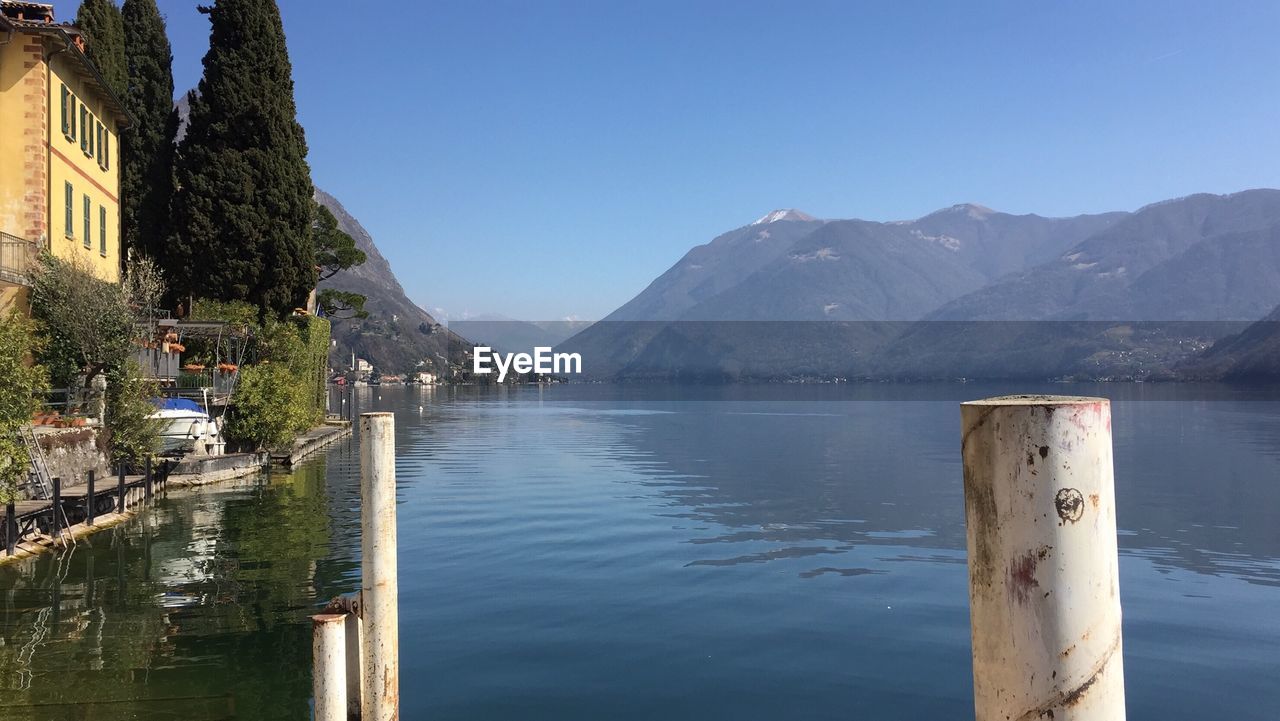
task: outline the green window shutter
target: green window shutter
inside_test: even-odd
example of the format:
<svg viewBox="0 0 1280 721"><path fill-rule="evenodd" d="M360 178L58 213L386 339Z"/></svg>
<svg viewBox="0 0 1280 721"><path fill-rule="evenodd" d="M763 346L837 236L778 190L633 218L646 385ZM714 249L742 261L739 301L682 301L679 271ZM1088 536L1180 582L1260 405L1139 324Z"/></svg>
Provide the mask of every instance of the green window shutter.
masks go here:
<svg viewBox="0 0 1280 721"><path fill-rule="evenodd" d="M77 101L73 94L69 94L68 110L70 131L69 137L74 142L77 136L77 123L76 119Z"/></svg>
<svg viewBox="0 0 1280 721"><path fill-rule="evenodd" d="M99 210L100 230L99 252L104 258L107 254L107 218L105 206L100 206Z"/></svg>
<svg viewBox="0 0 1280 721"><path fill-rule="evenodd" d="M70 123L68 111L69 97L69 91L65 84L61 84L61 120L62 132L66 135L70 135Z"/></svg>
<svg viewBox="0 0 1280 721"><path fill-rule="evenodd" d="M100 161L104 170L110 168L110 131L105 128L102 137L103 141Z"/></svg>
<svg viewBox="0 0 1280 721"><path fill-rule="evenodd" d="M83 196L84 224L84 237L83 242L85 248L92 248L91 231L91 199L87 194Z"/></svg>
<svg viewBox="0 0 1280 721"><path fill-rule="evenodd" d="M81 103L79 116L80 118L80 145L83 152L88 152L88 141L89 137L88 116L87 108Z"/></svg>
<svg viewBox="0 0 1280 721"><path fill-rule="evenodd" d="M65 226L64 228L66 237L74 237L74 225L73 214L74 192L71 182L65 182Z"/></svg>

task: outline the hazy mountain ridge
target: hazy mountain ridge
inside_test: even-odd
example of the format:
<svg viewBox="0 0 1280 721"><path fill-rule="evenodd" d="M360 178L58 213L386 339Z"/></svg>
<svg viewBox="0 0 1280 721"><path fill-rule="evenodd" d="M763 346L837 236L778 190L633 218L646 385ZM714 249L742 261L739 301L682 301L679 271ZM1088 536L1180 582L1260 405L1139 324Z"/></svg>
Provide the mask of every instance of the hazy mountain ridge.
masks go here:
<svg viewBox="0 0 1280 721"><path fill-rule="evenodd" d="M1280 301L1280 265L1272 261L1278 253L1273 242L1280 224L1280 190L1253 190L1227 195L1200 194L1148 205L1066 250L1060 257L1010 276L945 305L929 315L930 320L1255 320Z"/></svg>

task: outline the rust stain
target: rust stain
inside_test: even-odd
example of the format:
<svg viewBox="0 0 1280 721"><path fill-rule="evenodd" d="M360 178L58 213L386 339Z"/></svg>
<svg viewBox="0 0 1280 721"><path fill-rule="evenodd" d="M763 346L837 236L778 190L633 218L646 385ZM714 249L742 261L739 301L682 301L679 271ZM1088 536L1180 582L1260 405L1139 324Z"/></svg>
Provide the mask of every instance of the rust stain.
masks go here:
<svg viewBox="0 0 1280 721"><path fill-rule="evenodd" d="M1105 671L1110 661L1119 649L1121 640L1119 635L1117 635L1084 680L1069 690L1060 690L1053 693L1047 700L1017 717L1017 721L1031 721L1035 719L1053 718L1053 710L1074 707L1080 703L1090 688L1097 683ZM1056 679L1056 670L1053 675ZM1064 654L1069 653L1069 648Z"/></svg>
<svg viewBox="0 0 1280 721"><path fill-rule="evenodd" d="M1015 600L1021 604L1026 604L1030 599L1032 589L1040 587L1034 575L1038 562L1047 556L1047 547L1039 552L1029 551L1013 561L1008 572L1008 578L1010 590Z"/></svg>
<svg viewBox="0 0 1280 721"><path fill-rule="evenodd" d="M1099 494L1089 494L1089 500L1094 509L1096 510L1099 508L1100 502Z"/></svg>

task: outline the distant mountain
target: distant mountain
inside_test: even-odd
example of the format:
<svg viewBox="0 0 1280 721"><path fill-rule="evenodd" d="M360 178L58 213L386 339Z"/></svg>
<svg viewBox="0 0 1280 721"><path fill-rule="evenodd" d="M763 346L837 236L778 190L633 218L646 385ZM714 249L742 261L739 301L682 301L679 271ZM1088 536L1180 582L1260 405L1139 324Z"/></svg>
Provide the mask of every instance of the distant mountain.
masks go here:
<svg viewBox="0 0 1280 721"><path fill-rule="evenodd" d="M1188 361L1178 368L1179 375L1184 378L1222 380L1246 380L1265 379L1275 381L1280 380L1280 305L1267 316L1252 324L1239 334L1228 336L1220 340L1200 356Z"/></svg>
<svg viewBox="0 0 1280 721"><path fill-rule="evenodd" d="M1198 321L1256 320L1280 303L1280 190L1253 190L1227 195L1200 194L1147 206L1068 248L1056 258L1017 273L949 303L927 316L931 320L1056 320Z"/></svg>
<svg viewBox="0 0 1280 721"><path fill-rule="evenodd" d="M636 297L606 317L605 321L719 320L912 320L1005 274L1054 257L1064 249L1119 220L1123 212L1061 219L1031 215L1015 216L968 204L944 209L917 220L885 223L856 220L819 221L795 209L778 210L695 248Z"/></svg>
<svg viewBox="0 0 1280 721"><path fill-rule="evenodd" d="M1123 212L1055 219L1031 215L1015 216L968 204L944 209L914 221L876 222L857 220L818 221L796 210L779 210L695 248L636 297L597 324L563 344L563 350L582 352L585 364L607 374L658 375L663 363L673 367L701 368L710 375L755 372L789 373L796 368L795 353L789 363L785 350L792 342L813 346L815 329L783 326L777 322L842 322L831 341L842 372L857 368L874 347L889 341L901 323L858 327L860 321L914 321L947 302L981 288L999 276L1051 257L1123 219ZM753 341L750 332L726 322L766 321L768 330ZM711 362L712 356L695 357L710 345L734 360L724 367Z"/></svg>
<svg viewBox="0 0 1280 721"><path fill-rule="evenodd" d="M487 314L467 318L463 320L452 320L448 324L450 330L468 339L475 344L487 346L503 352L530 352L537 347L554 347L592 324L588 321L561 320L557 321L522 321L499 315Z"/></svg>
<svg viewBox="0 0 1280 721"><path fill-rule="evenodd" d="M781 210L770 213L749 225L728 232L703 245L694 248L634 298L606 317L604 321L648 321L677 320L696 305L733 287L787 251L796 241L824 224L796 210Z"/></svg>
<svg viewBox="0 0 1280 721"><path fill-rule="evenodd" d="M366 253L367 261L362 265L338 273L321 283L321 288L330 288L363 294L369 298L364 308L370 313L367 319L333 319L332 337L337 343L331 348L330 361L334 367L348 367L352 352L386 372L406 372L416 369L419 361L426 361L422 369L444 374L450 361L456 364L462 362L462 353L470 348L469 343L436 321L431 315L408 299L386 259L382 256L368 232L334 197L317 188L315 198L334 214L342 230L352 236L358 248Z"/></svg>

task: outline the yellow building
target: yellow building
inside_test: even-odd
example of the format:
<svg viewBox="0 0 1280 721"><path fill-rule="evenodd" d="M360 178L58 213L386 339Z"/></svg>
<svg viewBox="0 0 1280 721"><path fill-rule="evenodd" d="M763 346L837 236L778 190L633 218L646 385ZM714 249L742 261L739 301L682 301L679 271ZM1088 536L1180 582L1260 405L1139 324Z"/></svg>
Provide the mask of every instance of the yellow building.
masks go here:
<svg viewBox="0 0 1280 721"><path fill-rule="evenodd" d="M122 265L120 237L120 129L129 125L129 114L84 53L82 36L74 26L57 24L50 4L0 0L0 313L16 304L25 308L27 274L39 249L49 249L55 256L80 262L105 280L118 283Z"/></svg>

